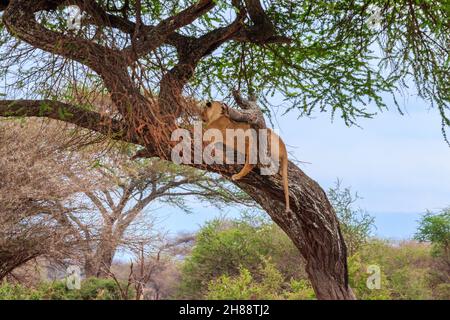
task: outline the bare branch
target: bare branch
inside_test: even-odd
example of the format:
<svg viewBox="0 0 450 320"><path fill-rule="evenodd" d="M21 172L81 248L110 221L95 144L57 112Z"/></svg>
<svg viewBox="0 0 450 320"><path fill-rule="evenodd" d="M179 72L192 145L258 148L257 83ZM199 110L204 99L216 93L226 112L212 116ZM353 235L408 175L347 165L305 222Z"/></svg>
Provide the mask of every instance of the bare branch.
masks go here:
<svg viewBox="0 0 450 320"><path fill-rule="evenodd" d="M275 26L262 7L260 0L244 0L245 7L238 4L235 4L239 9L242 12L248 13L253 24L253 25L242 30L232 38L236 41L251 42L258 44L281 43L288 43L292 42L292 39L281 35L276 34Z"/></svg>

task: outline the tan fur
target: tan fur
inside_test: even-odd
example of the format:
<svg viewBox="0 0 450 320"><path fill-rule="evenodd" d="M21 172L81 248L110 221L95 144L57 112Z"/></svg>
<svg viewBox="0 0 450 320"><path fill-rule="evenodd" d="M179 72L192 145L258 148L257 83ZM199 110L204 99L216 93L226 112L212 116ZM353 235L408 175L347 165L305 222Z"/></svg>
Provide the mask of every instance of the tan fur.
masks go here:
<svg viewBox="0 0 450 320"><path fill-rule="evenodd" d="M232 120L224 111L224 107L222 103L217 101L208 102L201 113L202 120L205 124L205 129L217 129L221 131L224 141L220 141L223 143L227 142L226 133L226 129L239 129L246 130L251 128L250 124L243 122L237 122ZM268 146L270 149L270 144L275 143L279 143L278 154L271 154L271 158L279 161L280 165L279 173L282 177L285 200L286 211L290 211L289 198L288 173L288 159L286 147L284 143L279 136L275 134L272 130L268 129ZM245 162L244 166L239 173L233 175L232 179L236 181L243 178L253 169L255 165L249 163L251 148L251 137L249 135L245 142L245 150L239 150L236 139L234 142L233 148L238 152L245 154Z"/></svg>

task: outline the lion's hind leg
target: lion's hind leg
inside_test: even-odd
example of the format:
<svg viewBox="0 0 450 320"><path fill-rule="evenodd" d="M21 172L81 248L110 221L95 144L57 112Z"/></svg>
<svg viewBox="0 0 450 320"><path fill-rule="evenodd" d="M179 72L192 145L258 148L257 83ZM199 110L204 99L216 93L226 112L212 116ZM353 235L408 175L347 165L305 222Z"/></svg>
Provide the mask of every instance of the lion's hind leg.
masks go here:
<svg viewBox="0 0 450 320"><path fill-rule="evenodd" d="M236 181L241 179L247 175L249 173L250 173L255 166L255 164L251 163L250 162L251 159L250 152L254 152L254 150L249 146L252 146L252 141L251 139L246 147L246 155L245 162L244 166L239 173L235 174L231 177L233 181Z"/></svg>

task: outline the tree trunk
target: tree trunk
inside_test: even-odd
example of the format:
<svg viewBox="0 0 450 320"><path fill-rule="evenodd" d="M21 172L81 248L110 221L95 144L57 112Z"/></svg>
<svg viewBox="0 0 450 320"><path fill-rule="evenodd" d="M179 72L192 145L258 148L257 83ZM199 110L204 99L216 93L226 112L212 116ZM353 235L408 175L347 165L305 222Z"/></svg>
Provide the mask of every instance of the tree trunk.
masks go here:
<svg viewBox="0 0 450 320"><path fill-rule="evenodd" d="M115 253L117 249L116 241L111 239L113 239L111 235L103 235L99 241L97 249L93 252L85 256L85 261L84 266L85 270L85 276L88 277L107 278L111 274L109 274L112 264Z"/></svg>
<svg viewBox="0 0 450 320"><path fill-rule="evenodd" d="M333 208L329 202L323 189L313 180L308 177L295 164L289 163L289 183L291 212L285 212L284 198L281 180L278 176L262 176L254 171L237 184L255 200L287 234L294 243L306 261L306 270L318 299L356 299L348 284L347 255L346 246L339 227L339 223Z"/></svg>
<svg viewBox="0 0 450 320"><path fill-rule="evenodd" d="M90 257L85 257L84 264L84 274L86 278L96 277L96 273L97 273L95 265L96 265L95 260Z"/></svg>
<svg viewBox="0 0 450 320"><path fill-rule="evenodd" d="M96 277L101 278L105 278L109 277L109 273L112 265L114 255L117 248L110 246L106 247L108 248L102 248L101 252L100 253L99 260Z"/></svg>
<svg viewBox="0 0 450 320"><path fill-rule="evenodd" d="M84 269L85 274L86 278L92 277L103 278L108 278L110 269L111 268L114 255L116 248L111 248L104 249L106 248L99 248L94 255L85 258Z"/></svg>

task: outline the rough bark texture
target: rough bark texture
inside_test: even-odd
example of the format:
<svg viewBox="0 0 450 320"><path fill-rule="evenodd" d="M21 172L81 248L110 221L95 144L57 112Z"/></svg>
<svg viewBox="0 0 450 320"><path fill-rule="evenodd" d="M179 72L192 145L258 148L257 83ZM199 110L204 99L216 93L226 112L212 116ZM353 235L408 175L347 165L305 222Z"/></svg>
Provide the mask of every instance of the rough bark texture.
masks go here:
<svg viewBox="0 0 450 320"><path fill-rule="evenodd" d="M122 17L109 14L93 0L77 0L67 2L82 5L90 14L104 17L96 20L96 24L105 24L134 36L134 47L130 49L114 50L83 39L49 30L35 22L34 12L53 9L64 1L37 1L13 0L1 3L0 10L4 9L3 22L12 35L38 48L83 63L99 74L122 116L124 127L116 133L124 140L142 145L147 151L146 155L170 159L170 149L161 149L161 136L149 134L162 131L161 122L166 123L166 115L176 118L183 108L182 91L187 82L194 74L197 63L227 41L237 41L250 42L258 45L270 43L289 43L289 38L275 34L275 29L258 0L232 1L240 10L235 21L228 26L215 29L197 38L185 36L175 31L179 28L189 24L215 6L214 1L201 1L154 26L139 26L140 22L134 22ZM346 249L336 216L323 190L291 162L288 170L292 212L284 213L283 190L280 176L262 176L254 171L237 184L267 211L275 222L287 233L307 261L307 270L318 299L355 299L347 280ZM178 64L164 74L160 83L159 110L155 111L135 85L127 71L127 67L140 56L162 44L173 45L178 51ZM6 103L0 104L0 116L7 116L23 114L27 116L34 112L36 116L45 116L38 111L20 110L20 101L16 104ZM100 122L95 124L85 119L86 111L78 110L79 116L61 120L75 123L100 132L104 130ZM239 166L212 166L200 165L202 169L221 173L228 177L239 170ZM251 25L244 23L244 17L249 17ZM56 118L58 114L49 112L47 116ZM142 119L147 129L142 129ZM168 124L164 131L172 128Z"/></svg>

